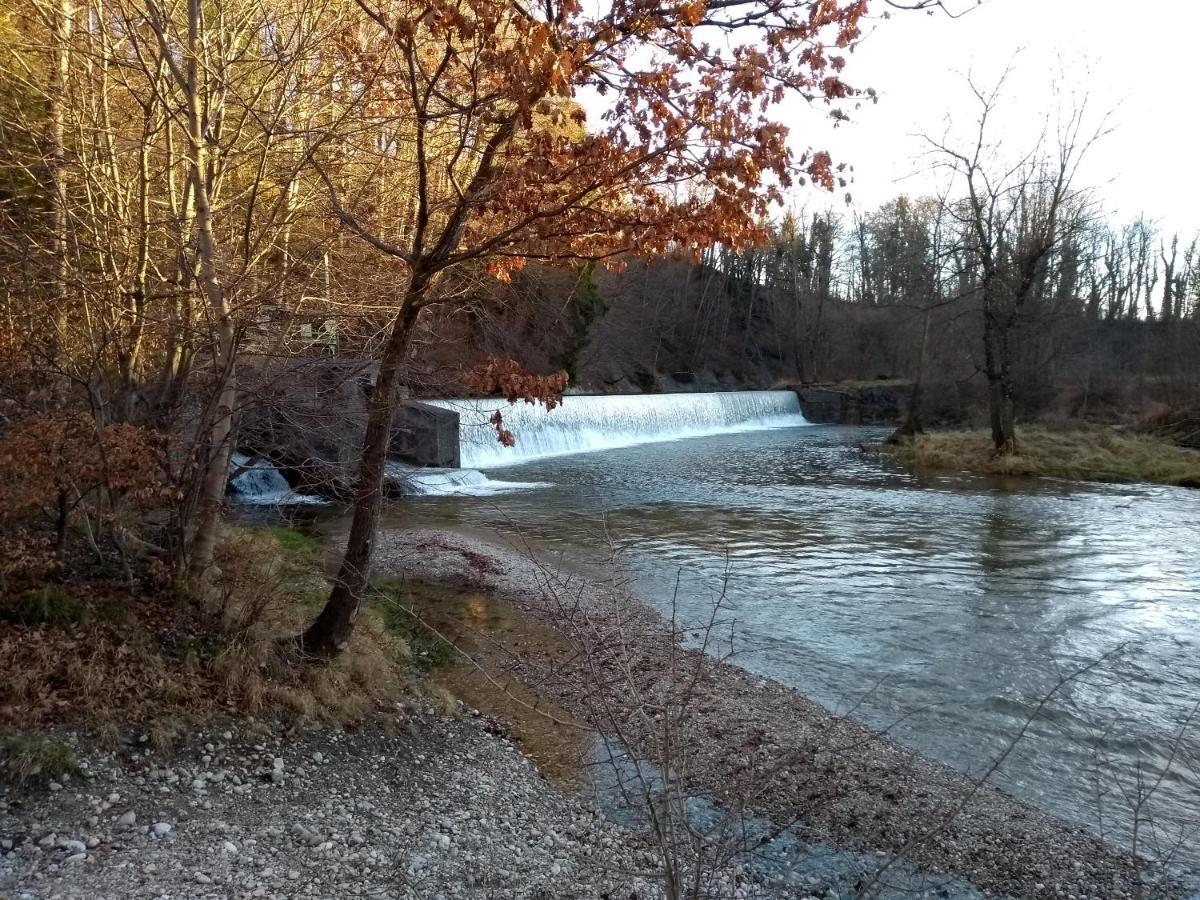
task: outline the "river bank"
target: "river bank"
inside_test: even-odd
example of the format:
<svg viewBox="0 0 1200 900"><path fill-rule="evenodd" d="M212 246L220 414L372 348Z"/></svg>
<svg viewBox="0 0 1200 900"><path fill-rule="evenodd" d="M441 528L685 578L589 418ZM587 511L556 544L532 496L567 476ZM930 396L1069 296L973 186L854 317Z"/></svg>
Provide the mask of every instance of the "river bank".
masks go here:
<svg viewBox="0 0 1200 900"><path fill-rule="evenodd" d="M582 577L561 560L543 560L526 548L502 547L478 537L440 531L390 532L381 537L379 571L445 582L456 578L485 598L500 598L537 625L537 637L518 627L492 633L463 620L492 683L535 685L537 694L581 722L617 736L640 755L679 770L687 789L712 797L736 818L753 813L779 823L800 823L806 834L839 847L852 846L880 854L880 881L894 861L913 863L933 877L960 877L988 894L1018 897L1176 897L1181 889L1161 881L1156 866L1102 842L1083 828L1066 824L983 783L911 752L881 733L866 730L847 717L834 716L794 691L682 644L706 640L694 623L667 622L630 596L621 581ZM563 640L549 642L540 631L549 623Z"/></svg>
<svg viewBox="0 0 1200 900"><path fill-rule="evenodd" d="M50 735L71 750L75 771L36 793L5 784L0 791L0 895L20 897L607 897L659 898L666 875L683 862L712 897L845 898L854 896L1173 897L1182 894L1152 866L1011 798L821 708L793 690L682 645L702 639L704 631L665 621L631 595L619 573L503 544L492 534L426 529L382 533L371 627L386 626L391 602L471 655L457 661L408 625L408 651L429 686L346 725L239 715L222 722L206 716L171 748L157 747L152 734L130 732L112 749L98 749L95 731L58 729ZM633 815L622 822L604 817L596 784L633 767L622 789ZM594 727L635 753L633 761L597 755ZM698 802L711 811L701 828L690 817Z"/></svg>
<svg viewBox="0 0 1200 900"><path fill-rule="evenodd" d="M1079 425L1067 428L1027 427L1018 431L1018 452L1010 456L995 456L989 432L980 431L930 432L901 443L881 445L879 449L894 455L918 471L966 471L981 475L1045 477L1117 483L1152 483L1195 488L1200 487L1200 451L1176 445L1148 435L1118 432L1111 428Z"/></svg>

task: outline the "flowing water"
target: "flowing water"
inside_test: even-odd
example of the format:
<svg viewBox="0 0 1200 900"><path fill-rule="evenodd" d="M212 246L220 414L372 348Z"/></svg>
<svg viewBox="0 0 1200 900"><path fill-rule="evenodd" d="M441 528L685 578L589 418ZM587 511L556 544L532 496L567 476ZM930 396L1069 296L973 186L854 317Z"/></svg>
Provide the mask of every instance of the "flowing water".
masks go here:
<svg viewBox="0 0 1200 900"><path fill-rule="evenodd" d="M1200 698L1200 493L1184 489L979 478L956 474L922 479L858 447L886 430L804 425L791 394L704 398L569 398L556 423L543 431L532 410L512 414L519 445L508 453L464 439L464 464L517 463L487 468L488 481L546 485L487 497L426 496L393 506L393 520L408 525L487 527L519 532L545 550L584 559L601 556L611 540L639 595L667 610L677 589L684 612L700 617L723 588L743 667L795 686L831 709L847 711L927 754L971 773L980 773L1015 739L1045 696L1053 694L995 777L998 785L1038 806L1087 825L1125 845L1139 795L1156 788L1140 806L1142 849L1163 852L1181 841L1178 857L1190 869L1200 864L1200 720L1186 725ZM606 401L621 405L612 434L602 414ZM674 440L593 452L576 451L661 438ZM1064 683L1066 677L1100 660L1096 667Z"/></svg>

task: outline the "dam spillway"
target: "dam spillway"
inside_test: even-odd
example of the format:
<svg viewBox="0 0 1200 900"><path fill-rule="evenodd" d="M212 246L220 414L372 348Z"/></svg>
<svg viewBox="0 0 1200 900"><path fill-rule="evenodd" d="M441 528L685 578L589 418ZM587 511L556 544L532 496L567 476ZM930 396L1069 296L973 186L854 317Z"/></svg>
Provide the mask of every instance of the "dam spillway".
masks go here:
<svg viewBox="0 0 1200 900"><path fill-rule="evenodd" d="M515 464L534 459L747 430L807 424L793 391L744 391L738 392L631 395L566 395L560 405L549 412L540 405L494 399L435 400L426 402L459 413L461 465L465 468L487 468ZM499 410L506 428L514 434L514 447L501 445L489 418Z"/></svg>

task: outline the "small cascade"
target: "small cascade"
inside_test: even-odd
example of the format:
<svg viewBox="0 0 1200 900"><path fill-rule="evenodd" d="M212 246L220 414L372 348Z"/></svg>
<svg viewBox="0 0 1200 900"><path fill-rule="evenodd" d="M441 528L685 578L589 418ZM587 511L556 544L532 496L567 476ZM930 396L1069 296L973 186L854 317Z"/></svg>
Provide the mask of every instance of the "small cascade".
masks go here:
<svg viewBox="0 0 1200 900"><path fill-rule="evenodd" d="M235 451L231 457L230 463L232 475L228 487L236 503L250 505L267 505L274 506L319 504L327 502L324 498L295 493L278 469L267 460Z"/></svg>
<svg viewBox="0 0 1200 900"><path fill-rule="evenodd" d="M791 391L748 391L742 392L635 395L567 395L560 406L549 412L539 405L520 403L511 405L500 399L435 400L426 402L460 413L461 465L467 468L487 468L514 464L541 457L609 449L638 444L765 428L806 425L796 394ZM500 410L505 426L515 436L515 447L502 447L488 418Z"/></svg>
<svg viewBox="0 0 1200 900"><path fill-rule="evenodd" d="M404 496L489 496L550 486L543 482L519 482L490 479L480 471L473 469L447 469L414 467L399 463L387 463L385 479L391 488Z"/></svg>

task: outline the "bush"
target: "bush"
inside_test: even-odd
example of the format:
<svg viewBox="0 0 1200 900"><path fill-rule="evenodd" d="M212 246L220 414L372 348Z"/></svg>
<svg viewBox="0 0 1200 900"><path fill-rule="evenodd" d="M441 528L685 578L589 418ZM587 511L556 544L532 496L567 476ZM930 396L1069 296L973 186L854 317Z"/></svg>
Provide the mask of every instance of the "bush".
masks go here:
<svg viewBox="0 0 1200 900"><path fill-rule="evenodd" d="M0 599L0 618L11 623L30 627L43 625L62 626L81 624L90 618L91 612L86 604L57 586L49 585L39 588L27 590L13 597Z"/></svg>
<svg viewBox="0 0 1200 900"><path fill-rule="evenodd" d="M47 784L52 781L61 781L80 772L76 756L70 747L57 742L25 736L12 736L0 740L0 766L13 783L24 786Z"/></svg>

